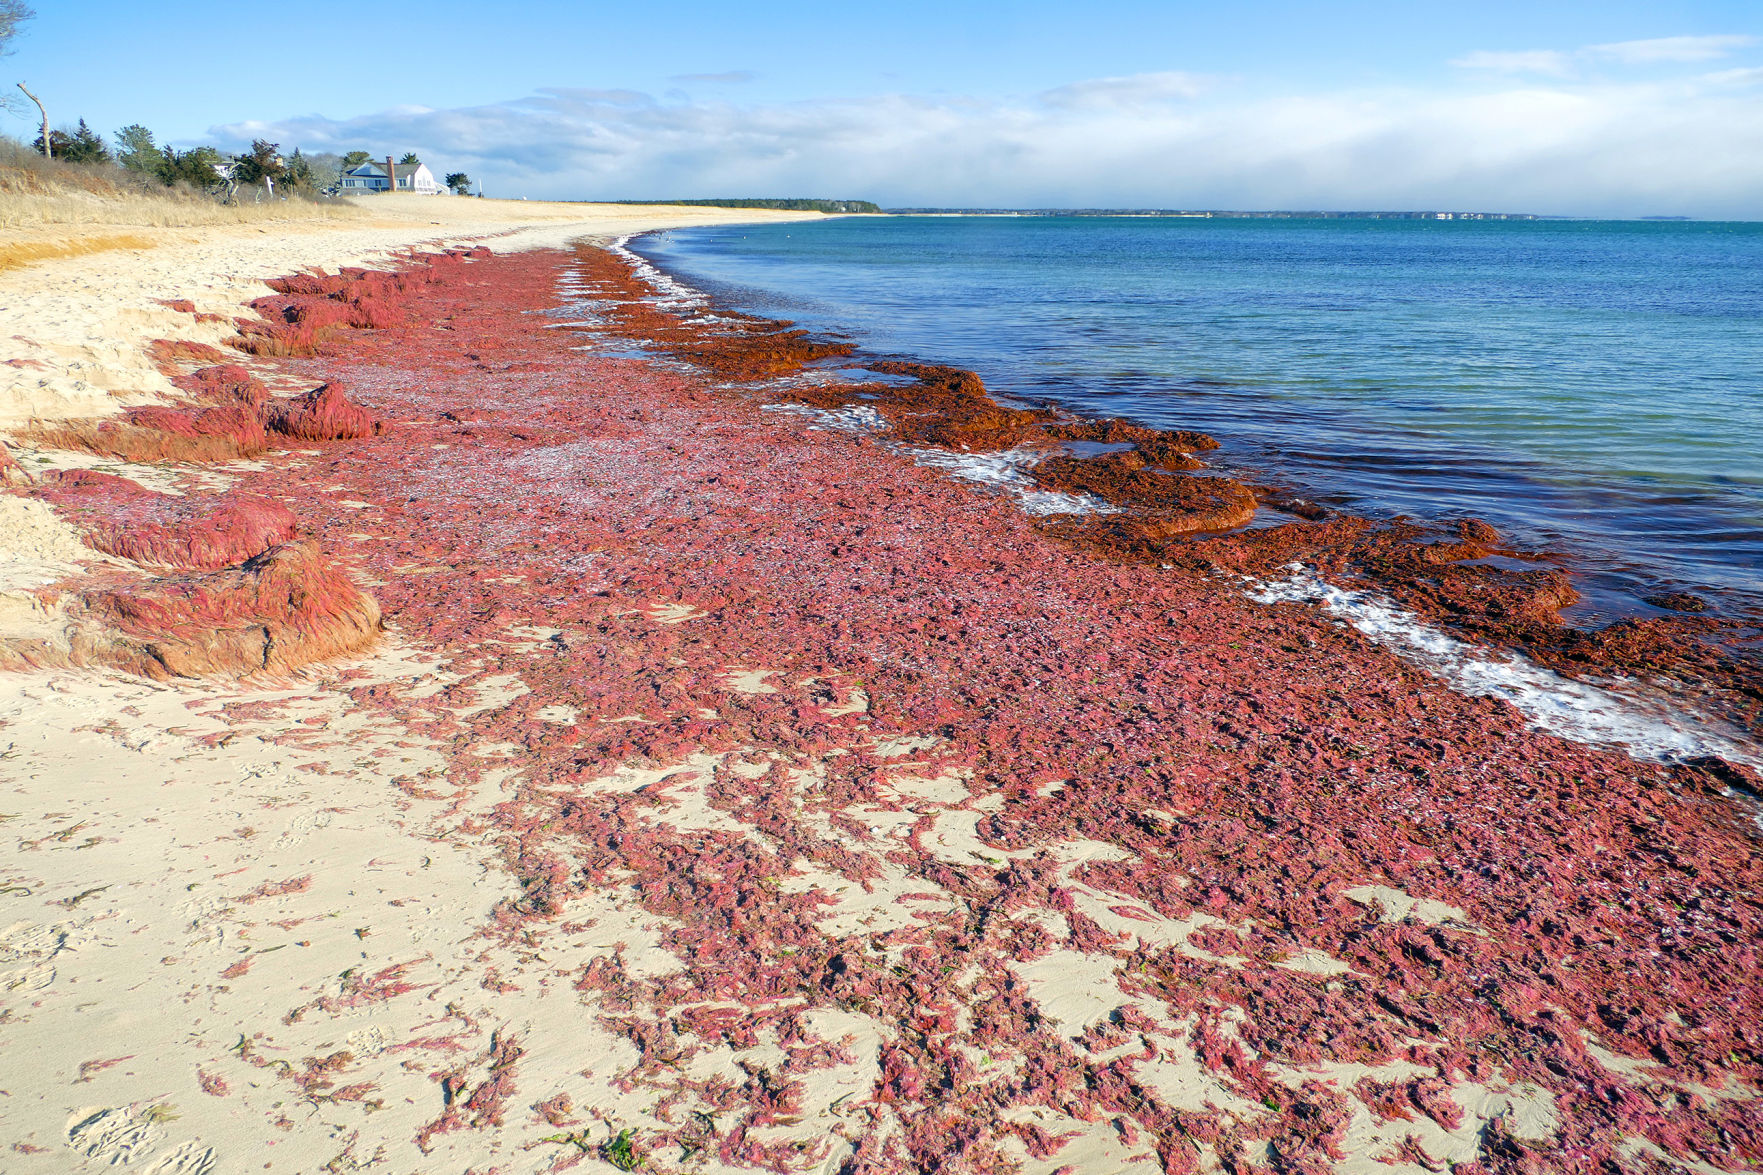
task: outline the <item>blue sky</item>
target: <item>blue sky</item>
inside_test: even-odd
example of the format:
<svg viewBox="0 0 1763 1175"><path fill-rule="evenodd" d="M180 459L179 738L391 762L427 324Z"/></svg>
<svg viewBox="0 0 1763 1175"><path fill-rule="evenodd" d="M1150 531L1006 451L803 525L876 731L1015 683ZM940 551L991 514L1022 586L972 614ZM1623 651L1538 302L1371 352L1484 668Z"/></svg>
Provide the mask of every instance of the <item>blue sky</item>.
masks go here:
<svg viewBox="0 0 1763 1175"><path fill-rule="evenodd" d="M1462 207L1616 215L1662 213L1763 217L1763 6L1755 3L1330 3L957 3L634 3L394 4L308 0L294 7L202 1L38 0L39 15L0 66L0 80L30 82L61 122L83 117L105 132L138 120L169 140L237 146L258 135L314 150L416 151L444 170L468 170L494 194L568 198L783 194L866 196L894 204L1083 205L1254 207Z"/></svg>

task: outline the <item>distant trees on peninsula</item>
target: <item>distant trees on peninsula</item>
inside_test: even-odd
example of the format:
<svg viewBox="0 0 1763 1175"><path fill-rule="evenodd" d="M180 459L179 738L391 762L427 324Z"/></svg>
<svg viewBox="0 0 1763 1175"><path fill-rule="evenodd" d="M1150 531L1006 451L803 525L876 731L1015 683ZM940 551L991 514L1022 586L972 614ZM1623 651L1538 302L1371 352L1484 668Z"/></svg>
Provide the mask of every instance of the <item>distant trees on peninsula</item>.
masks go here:
<svg viewBox="0 0 1763 1175"><path fill-rule="evenodd" d="M860 200L840 200L809 198L713 198L709 199L633 200L611 201L620 204L666 204L709 207L769 209L831 213L878 213L882 210L875 202Z"/></svg>

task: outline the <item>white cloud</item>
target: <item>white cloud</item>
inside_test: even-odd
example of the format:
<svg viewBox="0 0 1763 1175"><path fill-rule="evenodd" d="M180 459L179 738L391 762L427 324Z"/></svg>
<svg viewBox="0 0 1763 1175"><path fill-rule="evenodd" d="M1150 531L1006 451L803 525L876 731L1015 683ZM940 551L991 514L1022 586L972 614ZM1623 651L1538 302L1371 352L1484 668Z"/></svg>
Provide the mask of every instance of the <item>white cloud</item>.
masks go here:
<svg viewBox="0 0 1763 1175"><path fill-rule="evenodd" d="M635 92L550 88L518 100L454 110L387 112L343 120L310 117L216 128L229 144L260 136L313 150L417 151L427 160L483 178L491 195L567 198L649 198L748 195L809 195L870 198L892 205L1249 208L1454 208L1616 215L1664 213L1763 218L1763 93L1742 86L1701 84L1497 86L1468 95L1391 91L1251 99L1234 92L1170 101L1186 92L1179 83L1137 91L1103 79L1050 91L1068 98L1007 102L897 95L795 103L661 101Z"/></svg>
<svg viewBox="0 0 1763 1175"><path fill-rule="evenodd" d="M1698 80L1708 84L1720 86L1746 86L1763 84L1763 67L1726 70L1704 75Z"/></svg>
<svg viewBox="0 0 1763 1175"><path fill-rule="evenodd" d="M1527 73L1558 77L1568 77L1575 73L1571 54L1548 50L1526 51L1474 51L1450 62L1454 67L1514 74Z"/></svg>
<svg viewBox="0 0 1763 1175"><path fill-rule="evenodd" d="M1630 66L1703 62L1727 56L1734 51L1757 44L1759 38L1747 35L1707 35L1703 36L1679 36L1591 45L1572 51L1542 50L1498 51L1476 50L1453 60L1449 64L1459 68L1513 74L1527 74L1563 78L1576 77L1582 65L1609 62Z"/></svg>
<svg viewBox="0 0 1763 1175"><path fill-rule="evenodd" d="M1626 64L1679 63L1707 61L1725 56L1737 49L1757 44L1758 38L1746 35L1711 35L1707 36L1680 36L1594 45L1583 50L1587 54L1610 59Z"/></svg>
<svg viewBox="0 0 1763 1175"><path fill-rule="evenodd" d="M1195 99L1208 89L1208 80L1198 75L1182 72L1156 72L1135 75L1084 80L1045 91L1038 98L1048 106L1072 109L1125 108Z"/></svg>

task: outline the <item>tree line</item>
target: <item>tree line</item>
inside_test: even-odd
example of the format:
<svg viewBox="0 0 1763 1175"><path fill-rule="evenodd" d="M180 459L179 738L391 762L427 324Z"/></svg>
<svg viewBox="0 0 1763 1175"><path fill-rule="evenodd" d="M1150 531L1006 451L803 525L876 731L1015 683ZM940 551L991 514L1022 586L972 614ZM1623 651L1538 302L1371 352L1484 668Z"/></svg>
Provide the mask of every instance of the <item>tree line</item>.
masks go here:
<svg viewBox="0 0 1763 1175"><path fill-rule="evenodd" d="M157 143L151 130L134 123L117 131L110 144L81 118L75 127L50 130L47 139L40 133L32 145L35 151L70 164L115 165L146 180L155 180L168 187L185 186L216 194L236 194L239 189L262 186L266 192L312 196L337 192L345 172L376 159L368 151L358 150L339 155L329 153L305 154L298 148L284 157L280 144L256 138L247 151L229 156L206 144L184 150ZM472 181L464 172L448 173L444 184L458 194L467 194ZM405 154L398 164L411 167L422 162L414 152Z"/></svg>

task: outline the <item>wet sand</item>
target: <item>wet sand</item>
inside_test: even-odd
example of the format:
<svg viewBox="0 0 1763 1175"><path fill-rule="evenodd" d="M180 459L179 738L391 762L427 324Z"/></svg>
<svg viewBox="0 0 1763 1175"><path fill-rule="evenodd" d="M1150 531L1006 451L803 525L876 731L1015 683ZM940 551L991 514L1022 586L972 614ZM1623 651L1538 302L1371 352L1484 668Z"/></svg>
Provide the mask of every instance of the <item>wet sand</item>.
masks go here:
<svg viewBox="0 0 1763 1175"><path fill-rule="evenodd" d="M608 357L678 325L619 309L637 290L594 248L448 257L402 283L367 278L353 306L374 328L338 325L305 355L240 356L278 406L324 382L338 394L247 458L141 465L98 450L18 443L10 503L38 538L13 559L17 596L38 584L36 630L80 620L91 639L4 679L0 807L17 848L0 882L0 1043L9 1062L0 1139L17 1170L387 1169L540 1171L634 1163L659 1171L1579 1170L1743 1170L1761 1158L1756 831L1711 770L1648 763L1539 732L1503 702L1464 696L1306 603L1255 603L1234 576L1115 555L897 451L872 430L797 411L809 397L770 385L794 344L700 345L686 359ZM383 626L353 652L240 680L183 678L154 616L197 616L180 655L232 656L234 628L259 622L285 657L344 611L253 596L249 611L101 609L100 602L231 599L178 537L219 516L224 538L291 540L371 599ZM76 570L77 548L121 509L161 527L155 567L114 554ZM134 344L139 362L189 398L217 356ZM266 308L274 341L305 312L297 284ZM91 477L83 468L185 497L177 509ZM597 296L610 300L584 322L546 312Z"/></svg>

